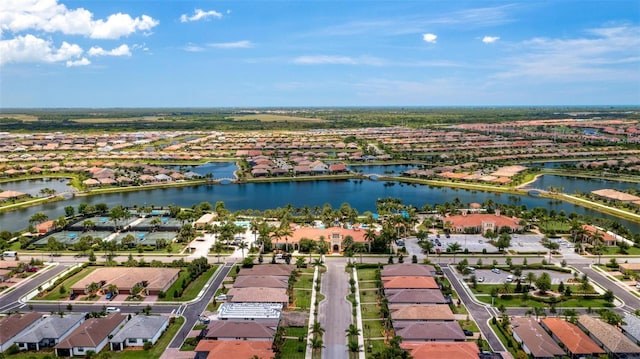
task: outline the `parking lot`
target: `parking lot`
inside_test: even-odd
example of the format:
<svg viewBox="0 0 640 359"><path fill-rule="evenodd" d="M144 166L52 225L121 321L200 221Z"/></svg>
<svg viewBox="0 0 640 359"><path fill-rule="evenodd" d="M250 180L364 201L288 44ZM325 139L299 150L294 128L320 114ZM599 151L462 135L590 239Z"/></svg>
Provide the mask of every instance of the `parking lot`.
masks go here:
<svg viewBox="0 0 640 359"><path fill-rule="evenodd" d="M507 271L500 271L500 273L495 273L488 269L475 269L475 275L482 283L489 284L501 284L506 282L507 278L511 273ZM561 280L565 285L569 279L572 278L572 274L554 271L544 270L523 270L522 277L525 278L529 272L533 272L537 277L541 275L544 272L548 273L552 279L552 284L559 284ZM480 278L484 278L481 281ZM524 279L523 282L527 282Z"/></svg>
<svg viewBox="0 0 640 359"><path fill-rule="evenodd" d="M499 249L488 242L488 239L479 234L451 234L448 239L445 235L440 235L439 238L432 234L426 239L432 241L435 245L433 251L437 253L438 250L444 253L449 245L456 242L461 246L461 252L466 248L469 252L482 253L485 248L487 253L497 253ZM511 246L507 250L518 252L544 252L548 251L540 242L543 236L536 234L512 234ZM415 239L409 239L404 241L407 248L410 253L415 253L421 251Z"/></svg>

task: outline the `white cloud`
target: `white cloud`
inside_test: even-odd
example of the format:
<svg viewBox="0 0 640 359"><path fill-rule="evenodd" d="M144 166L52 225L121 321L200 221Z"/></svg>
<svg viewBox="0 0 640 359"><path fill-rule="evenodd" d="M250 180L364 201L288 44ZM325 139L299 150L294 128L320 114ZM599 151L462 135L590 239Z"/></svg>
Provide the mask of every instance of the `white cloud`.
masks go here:
<svg viewBox="0 0 640 359"><path fill-rule="evenodd" d="M365 56L356 58L347 56L321 55L306 55L297 57L292 60L293 64L308 65L359 65L380 66L384 64L383 60L378 58Z"/></svg>
<svg viewBox="0 0 640 359"><path fill-rule="evenodd" d="M55 48L50 40L45 40L30 34L23 36L18 36L12 39L4 40L0 40L0 64L27 62L32 63L53 63L71 60L79 58L83 53L82 48L76 44L70 44L64 41L59 48Z"/></svg>
<svg viewBox="0 0 640 359"><path fill-rule="evenodd" d="M640 26L621 26L592 29L585 32L591 36L572 38L534 38L520 43L514 50L513 56L505 58L501 67L507 70L495 74L495 78L529 77L538 81L546 79L568 81L587 81L619 79L626 81L635 81L640 82L640 77L637 72L638 60L637 50L640 46Z"/></svg>
<svg viewBox="0 0 640 359"><path fill-rule="evenodd" d="M183 49L184 51L191 52L200 52L205 51L205 48L203 47L192 44L187 44Z"/></svg>
<svg viewBox="0 0 640 359"><path fill-rule="evenodd" d="M69 67L87 66L87 65L91 64L90 60L89 60L85 57L82 58L78 60L69 60L66 62L66 66Z"/></svg>
<svg viewBox="0 0 640 359"><path fill-rule="evenodd" d="M493 36L484 36L482 40L482 42L488 44L493 43L499 40L500 38L501 37Z"/></svg>
<svg viewBox="0 0 640 359"><path fill-rule="evenodd" d="M109 51L103 49L103 48L95 46L90 48L88 52L89 56L131 56L132 54L130 48L125 44L120 46Z"/></svg>
<svg viewBox="0 0 640 359"><path fill-rule="evenodd" d="M253 46L253 45L250 41L246 40L243 40L234 42L216 43L211 43L207 44L207 46L215 48L229 49L238 48L249 48Z"/></svg>
<svg viewBox="0 0 640 359"><path fill-rule="evenodd" d="M432 43L436 43L437 38L438 36L434 34L430 33L427 33L423 34L423 39L425 42Z"/></svg>
<svg viewBox="0 0 640 359"><path fill-rule="evenodd" d="M184 23L185 22L189 22L198 21L203 19L207 19L213 17L218 18L218 19L223 17L222 13L218 12L214 10L205 11L201 9L195 9L194 13L191 17L186 14L182 14L180 18L180 21Z"/></svg>
<svg viewBox="0 0 640 359"><path fill-rule="evenodd" d="M149 31L160 23L148 15L133 18L130 14L119 13L108 16L106 20L102 19L93 20L93 13L83 8L69 9L64 4L58 4L58 0L1 0L0 5L0 33L8 31L15 33L30 30L35 30L49 32L60 32L67 35L81 35L96 39L116 39L140 31Z"/></svg>

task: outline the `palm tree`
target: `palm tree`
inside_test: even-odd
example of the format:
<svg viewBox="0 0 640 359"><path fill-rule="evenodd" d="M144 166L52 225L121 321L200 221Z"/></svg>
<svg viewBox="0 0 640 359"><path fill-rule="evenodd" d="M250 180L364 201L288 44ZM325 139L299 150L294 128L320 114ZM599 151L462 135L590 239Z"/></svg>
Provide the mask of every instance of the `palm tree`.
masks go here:
<svg viewBox="0 0 640 359"><path fill-rule="evenodd" d="M315 335L321 336L324 334L325 330L318 321L315 321L312 327L312 333Z"/></svg>
<svg viewBox="0 0 640 359"><path fill-rule="evenodd" d="M598 257L598 265L602 264L601 263L601 257L604 252L606 248L602 241L597 241L594 246L593 249L593 254L597 255Z"/></svg>
<svg viewBox="0 0 640 359"><path fill-rule="evenodd" d="M435 246L433 242L429 241L421 241L423 242L419 242L419 244L425 254L426 254L427 258L428 260L431 249L432 251L434 247Z"/></svg>
<svg viewBox="0 0 640 359"><path fill-rule="evenodd" d="M364 238L365 240L368 244L368 251L370 254L371 250L371 243L376 239L376 235L374 230L373 229L369 227L367 229L364 234Z"/></svg>
<svg viewBox="0 0 640 359"><path fill-rule="evenodd" d="M526 278L529 284L529 287L531 287L533 282L536 280L536 276L534 272L528 272L526 276Z"/></svg>
<svg viewBox="0 0 640 359"><path fill-rule="evenodd" d="M348 348L349 352L355 354L363 350L361 344L360 346L357 339L350 339L348 342Z"/></svg>
<svg viewBox="0 0 640 359"><path fill-rule="evenodd" d="M323 343L322 339L318 338L319 337L315 337L310 340L310 344L312 348L312 350L317 352L318 351L323 347Z"/></svg>
<svg viewBox="0 0 640 359"><path fill-rule="evenodd" d="M453 259L454 262L456 262L456 253L461 250L461 246L458 242L454 242L448 245L447 250L448 252L452 252L454 256Z"/></svg>
<svg viewBox="0 0 640 359"><path fill-rule="evenodd" d="M348 328L345 331L348 336L358 336L360 333L360 329L354 324L350 324Z"/></svg>
<svg viewBox="0 0 640 359"><path fill-rule="evenodd" d="M243 261L244 259L244 251L247 247L248 249L248 245L245 241L241 241L237 246L241 250L242 256Z"/></svg>

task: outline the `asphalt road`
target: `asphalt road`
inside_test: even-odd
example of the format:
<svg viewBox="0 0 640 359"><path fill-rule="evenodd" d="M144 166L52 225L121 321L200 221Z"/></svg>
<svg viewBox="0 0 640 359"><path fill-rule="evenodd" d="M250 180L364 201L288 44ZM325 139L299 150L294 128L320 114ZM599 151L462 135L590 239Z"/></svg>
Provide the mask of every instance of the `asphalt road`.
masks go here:
<svg viewBox="0 0 640 359"><path fill-rule="evenodd" d="M488 321L496 314L488 308L473 301L463 287L451 269L443 266L442 269L444 273L458 294L460 298L467 308L471 315L475 320L482 333L483 338L488 341L489 344L494 351L506 351L506 349L491 329Z"/></svg>
<svg viewBox="0 0 640 359"><path fill-rule="evenodd" d="M46 270L38 272L38 274L32 278L19 285L13 290L3 295L0 295L0 312L8 312L25 306L24 303L19 302L19 299L39 286L62 272L68 269L72 264L65 263Z"/></svg>
<svg viewBox="0 0 640 359"><path fill-rule="evenodd" d="M184 324L171 342L168 348L180 348L184 340L198 320L218 288L231 269L234 263L225 263L224 265L214 278L208 284L203 294L198 301L190 303L183 308L179 308L183 310L182 314L186 319Z"/></svg>
<svg viewBox="0 0 640 359"><path fill-rule="evenodd" d="M325 331L323 339L324 345L322 353L322 358L333 359L348 358L347 345L347 341L345 332L352 322L352 315L351 304L347 301L346 297L349 293L349 275L345 272L346 258L334 258L328 257L325 262L327 270L322 276L321 287L321 292L326 298L319 304L319 316L318 320L321 324Z"/></svg>
<svg viewBox="0 0 640 359"><path fill-rule="evenodd" d="M601 286L612 291L616 297L623 301L624 305L619 309L633 313L635 310L640 308L640 299L627 290L620 287L615 283L604 277L601 273L594 270L587 265L583 264L574 266L579 270L584 273L593 281L597 283Z"/></svg>

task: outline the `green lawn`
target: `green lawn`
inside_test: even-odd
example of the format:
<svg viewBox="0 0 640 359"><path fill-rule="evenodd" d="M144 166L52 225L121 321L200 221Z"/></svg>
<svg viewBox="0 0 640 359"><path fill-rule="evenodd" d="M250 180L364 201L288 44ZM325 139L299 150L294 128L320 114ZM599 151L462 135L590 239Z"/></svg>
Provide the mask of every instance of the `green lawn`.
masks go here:
<svg viewBox="0 0 640 359"><path fill-rule="evenodd" d="M361 307L362 315L363 319L373 319L380 318L380 310L377 304L362 304Z"/></svg>
<svg viewBox="0 0 640 359"><path fill-rule="evenodd" d="M364 329L363 334L365 338L375 338L384 336L383 333L382 319L378 319L380 320L369 320L363 321L363 327Z"/></svg>
<svg viewBox="0 0 640 359"><path fill-rule="evenodd" d="M358 280L360 281L375 280L375 273L376 269L359 269L357 270Z"/></svg>
<svg viewBox="0 0 640 359"><path fill-rule="evenodd" d="M377 301L377 292L376 290L364 289L366 290L361 289L359 290L360 300L362 302L373 302Z"/></svg>
<svg viewBox="0 0 640 359"><path fill-rule="evenodd" d="M313 287L313 275L299 275L294 286L294 288L310 289Z"/></svg>
<svg viewBox="0 0 640 359"><path fill-rule="evenodd" d="M294 289L294 297L295 301L294 304L296 307L303 308L310 308L311 302L311 295L312 291L310 290L302 290Z"/></svg>
<svg viewBox="0 0 640 359"><path fill-rule="evenodd" d="M308 328L306 327L286 327L285 330L286 336L301 337L306 337L308 332Z"/></svg>
<svg viewBox="0 0 640 359"><path fill-rule="evenodd" d="M376 283L375 281L359 281L358 284L359 288L366 289L377 288Z"/></svg>
<svg viewBox="0 0 640 359"><path fill-rule="evenodd" d="M305 349L306 343L305 341L301 342L296 339L286 339L283 346L282 346L280 358L287 359L305 359Z"/></svg>
<svg viewBox="0 0 640 359"><path fill-rule="evenodd" d="M605 247L605 249L603 255L620 255L618 247ZM627 251L627 255L640 255L640 248L636 247L630 247Z"/></svg>
<svg viewBox="0 0 640 359"><path fill-rule="evenodd" d="M512 299L504 299L500 297L495 298L494 306L497 307L503 305L506 307L549 307L550 305L546 303L540 302L530 299L524 302L520 296L512 296ZM555 303L556 307L570 308L573 307L584 307L582 308L590 307L595 308L602 307L606 307L606 301L599 299L570 298L570 299ZM477 299L482 302L490 304L491 302L491 296L478 296Z"/></svg>
<svg viewBox="0 0 640 359"><path fill-rule="evenodd" d="M538 226L542 231L546 232L550 231L554 231L558 233L569 233L571 229L571 227L570 223L550 220L551 221L544 221L539 223Z"/></svg>
<svg viewBox="0 0 640 359"><path fill-rule="evenodd" d="M97 267L90 266L73 275L67 279L63 281L61 285L65 287L66 290L64 294L60 294L59 290L60 286L55 287L42 298L37 299L52 300L64 300L68 298L70 293L70 288L76 283L85 277L96 269Z"/></svg>
<svg viewBox="0 0 640 359"><path fill-rule="evenodd" d="M371 358L373 354L381 351L387 346L384 341L385 340L369 340L365 341L365 354L367 358ZM369 353L369 347L371 347L371 353Z"/></svg>
<svg viewBox="0 0 640 359"><path fill-rule="evenodd" d="M206 282L210 279L217 269L217 265L212 265L212 267L206 272L202 274L187 286L180 297L174 299L173 293L180 290L182 281L184 280L189 281L189 272L185 270L182 270L178 278L172 286L166 291L166 297L158 300L161 301L188 301L194 299L201 290Z"/></svg>
<svg viewBox="0 0 640 359"><path fill-rule="evenodd" d="M469 319L470 320L459 320L457 321L462 328L462 329L466 329L471 331L474 332L479 332L479 329L477 325L473 320Z"/></svg>

